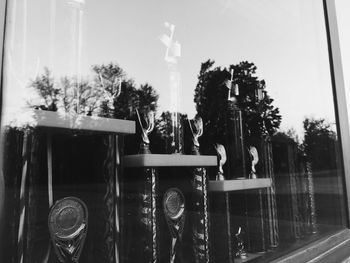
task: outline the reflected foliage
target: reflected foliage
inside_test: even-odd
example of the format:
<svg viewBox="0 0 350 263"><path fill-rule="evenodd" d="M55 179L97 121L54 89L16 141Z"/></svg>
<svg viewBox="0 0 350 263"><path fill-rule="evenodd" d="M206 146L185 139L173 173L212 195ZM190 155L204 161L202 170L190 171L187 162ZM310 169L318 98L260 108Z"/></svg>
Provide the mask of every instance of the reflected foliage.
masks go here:
<svg viewBox="0 0 350 263"><path fill-rule="evenodd" d="M265 86L265 80L260 80L255 75L257 68L254 64L245 61L235 65L231 65L227 68L218 67L214 67L215 61L209 60L202 63L198 77L198 82L195 91L194 101L199 115L203 118L205 134L211 138L210 141L222 142L222 138L226 137L228 130L228 122L234 119L233 109L240 109L242 112L243 126L245 139L256 138L261 138L266 135L273 135L279 127L282 119L278 108L273 105L273 99L269 96ZM237 84L239 88L239 95L235 96L234 101L228 101L228 92L227 81L232 78L233 84ZM262 99L258 99L257 94L259 88L264 95ZM233 77L229 72L233 69Z"/></svg>
<svg viewBox="0 0 350 263"><path fill-rule="evenodd" d="M314 171L326 171L332 169L336 169L340 166L337 163L336 156L338 156L336 147L337 141L336 133L331 129L331 125L324 120L326 119L320 119L306 118L303 122L304 129L305 133L304 137L303 146L305 152L312 163Z"/></svg>
<svg viewBox="0 0 350 263"><path fill-rule="evenodd" d="M31 84L31 85L38 93L42 100L41 103L40 108L45 110L56 111L57 111L58 107L58 104L62 94L62 90L57 87L54 82L54 80L48 68L44 68L44 73L40 76L37 77Z"/></svg>
<svg viewBox="0 0 350 263"><path fill-rule="evenodd" d="M339 166L336 159L338 149L337 148L337 139L336 132L332 130L331 126L332 125L322 118L318 119L310 118L305 118L303 122L304 132L304 139L300 142L295 130L291 129L285 132L277 132L273 137L274 140L283 141L287 143L295 145L295 146L302 155L307 157L308 161L312 163L312 167L313 171L328 171L331 169L337 169Z"/></svg>
<svg viewBox="0 0 350 263"><path fill-rule="evenodd" d="M91 68L94 74L92 81L81 79L78 80L77 77L62 77L59 82L54 80L49 69L45 68L44 73L31 82L30 87L34 89L37 93L39 98L36 103L31 103L30 106L39 109L53 111L62 110L68 113L74 113L122 119L135 119L135 108L142 112L155 111L157 108L158 94L152 86L146 83L137 88L135 82L131 79L127 78L126 74L118 64L114 63L103 65L95 65Z"/></svg>

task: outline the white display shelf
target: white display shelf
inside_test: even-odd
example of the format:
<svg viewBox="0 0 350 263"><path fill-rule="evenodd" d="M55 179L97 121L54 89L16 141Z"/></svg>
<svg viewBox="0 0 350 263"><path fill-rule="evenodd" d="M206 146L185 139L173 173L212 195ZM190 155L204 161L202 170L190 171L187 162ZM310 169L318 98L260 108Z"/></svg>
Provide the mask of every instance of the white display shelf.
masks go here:
<svg viewBox="0 0 350 263"><path fill-rule="evenodd" d="M33 127L42 127L73 130L92 131L111 133L124 134L131 134L135 133L135 122L126 120L115 119L81 115L75 114L71 114L56 112L40 110L34 110L26 113L25 125Z"/></svg>
<svg viewBox="0 0 350 263"><path fill-rule="evenodd" d="M267 188L271 187L271 183L272 183L270 178L259 178L257 179L237 179L231 180L213 181L209 181L209 191L214 192L226 192L237 191L254 189Z"/></svg>
<svg viewBox="0 0 350 263"><path fill-rule="evenodd" d="M200 167L217 166L217 156L193 155L169 154L139 154L133 155L124 156L124 166L127 167Z"/></svg>

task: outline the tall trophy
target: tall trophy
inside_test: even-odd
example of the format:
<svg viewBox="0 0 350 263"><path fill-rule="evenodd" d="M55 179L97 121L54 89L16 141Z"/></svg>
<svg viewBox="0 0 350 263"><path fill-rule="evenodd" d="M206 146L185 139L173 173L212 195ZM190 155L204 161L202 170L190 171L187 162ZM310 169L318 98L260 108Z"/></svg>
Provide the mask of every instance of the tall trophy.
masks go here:
<svg viewBox="0 0 350 263"><path fill-rule="evenodd" d="M157 243L157 221L156 200L158 180L158 176L155 168L143 168L142 177L143 175L140 191L139 213L141 214L140 222L142 230L143 231L141 236L142 262L149 262L156 263L158 257L157 252L158 248ZM149 135L154 128L154 112L150 111L142 115L136 110L137 117L141 132L141 141L139 151L140 154L151 154L149 146L150 144Z"/></svg>
<svg viewBox="0 0 350 263"><path fill-rule="evenodd" d="M160 37L160 41L165 45L166 49L164 60L167 66L169 75L169 83L170 101L171 123L171 131L170 135L171 139L170 148L170 153L175 153L179 154L183 153L183 130L181 116L178 111L179 105L180 92L181 84L181 76L180 72L178 68L178 60L181 56L181 45L178 41L174 39L175 25L167 22L166 21L165 26L169 31L169 34L164 34Z"/></svg>
<svg viewBox="0 0 350 263"><path fill-rule="evenodd" d="M207 180L208 182L207 171L205 168L197 167L192 169L192 178L191 182L192 184L193 194L191 200L193 213L193 217L192 222L193 222L192 229L193 250L195 257L195 262L202 263L209 262L209 237L208 203ZM192 137L191 150L191 155L200 155L200 150L199 138L203 133L203 122L201 117L197 116L192 120L188 120L189 128Z"/></svg>
<svg viewBox="0 0 350 263"><path fill-rule="evenodd" d="M87 233L88 225L88 212L85 203L80 199L73 197L66 197L56 202L51 209L49 215L48 225L53 246L58 259L63 263L78 263L84 244Z"/></svg>
<svg viewBox="0 0 350 263"><path fill-rule="evenodd" d="M233 244L234 240L232 236L232 222L230 210L230 203L229 192L222 193L213 193L210 201L211 205L211 235L214 241L212 251L216 262L223 262L234 263L234 255ZM223 167L226 163L227 160L225 147L222 144L216 143L214 147L216 151L219 162L216 173L216 181L221 181L226 180Z"/></svg>
<svg viewBox="0 0 350 263"><path fill-rule="evenodd" d="M240 109L237 104L237 99L239 95L239 87L235 78L234 77L234 71L232 68L230 71L230 79L225 81L225 85L228 89L228 93L227 106L231 114L227 124L228 126L228 133L230 144L225 145L227 149L227 156L228 160L229 172L228 179L241 179L246 177L246 168L245 151L243 135L242 113Z"/></svg>

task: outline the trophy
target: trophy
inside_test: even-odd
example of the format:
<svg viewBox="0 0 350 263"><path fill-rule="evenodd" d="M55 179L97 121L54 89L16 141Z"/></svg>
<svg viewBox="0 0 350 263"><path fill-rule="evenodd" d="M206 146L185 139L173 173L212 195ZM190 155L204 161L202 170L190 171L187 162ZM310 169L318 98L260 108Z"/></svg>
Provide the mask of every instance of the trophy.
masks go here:
<svg viewBox="0 0 350 263"><path fill-rule="evenodd" d="M170 260L170 263L174 263L175 261L177 249L181 241L184 228L185 218L185 199L183 193L177 188L170 188L165 192L163 199L163 209L165 216L166 221L168 225L171 236Z"/></svg>
<svg viewBox="0 0 350 263"><path fill-rule="evenodd" d="M141 216L140 222L143 230L141 235L145 237L143 240L142 247L143 247L142 256L147 262L157 262L158 251L157 242L157 223L156 200L157 191L158 179L157 173L155 168L144 168L143 172L143 176L144 180L141 187L140 204L139 209ZM136 112L138 120L141 129L141 140L139 152L141 154L151 154L149 147L150 141L148 136L154 128L154 113L150 111L141 118L141 117L137 109Z"/></svg>
<svg viewBox="0 0 350 263"><path fill-rule="evenodd" d="M258 151L257 151L256 147L252 146L249 146L248 150L250 158L251 164L251 170L249 174L249 179L256 179L257 177L255 166L258 163L259 159Z"/></svg>
<svg viewBox="0 0 350 263"><path fill-rule="evenodd" d="M208 196L207 189L207 170L202 167L196 167L192 169L192 179L191 181L193 189L193 194L190 201L192 209L192 233L193 247L195 258L195 262L210 262L209 253L209 242L208 238L209 234ZM197 116L192 120L188 120L189 126L191 132L192 138L191 151L191 155L201 155L199 150L200 146L198 139L203 133L203 122L201 117Z"/></svg>
<svg viewBox="0 0 350 263"><path fill-rule="evenodd" d="M212 231L214 238L218 241L214 243L219 243L214 250L216 260L214 261L220 262L224 262L233 263L234 253L233 246L232 248L233 241L232 232L233 234L232 227L231 208L229 192L224 192L223 194L217 195L212 200L212 207L215 207L215 210L218 209L217 214L211 221L213 227ZM219 159L219 163L215 181L221 181L227 180L224 175L223 165L226 163L227 159L225 147L222 144L216 143L214 147L217 153Z"/></svg>
<svg viewBox="0 0 350 263"><path fill-rule="evenodd" d="M216 176L216 180L225 180L224 175L223 166L226 162L227 158L226 155L226 151L223 145L216 143L214 146L219 158L219 164L218 171Z"/></svg>
<svg viewBox="0 0 350 263"><path fill-rule="evenodd" d="M237 258L246 259L248 257L247 254L245 250L244 242L242 236L242 230L240 226L238 230L238 231L235 235L237 243L237 247L236 256Z"/></svg>
<svg viewBox="0 0 350 263"><path fill-rule="evenodd" d="M83 247L87 233L88 225L88 212L85 203L80 199L73 197L66 197L56 202L52 207L49 214L48 225L51 238L55 252L60 262L65 263L78 263Z"/></svg>
<svg viewBox="0 0 350 263"><path fill-rule="evenodd" d="M139 124L141 128L141 135L142 141L140 145L140 148L139 153L142 154L149 154L151 153L149 147L150 141L148 136L152 131L154 128L154 113L153 111L149 111L144 117L142 122L142 120L139 113L137 109L136 108L136 112Z"/></svg>
<svg viewBox="0 0 350 263"><path fill-rule="evenodd" d="M170 103L171 121L171 129L170 138L171 136L170 152L173 153L179 154L183 153L183 136L181 115L178 111L180 99L181 81L181 74L178 68L178 61L181 56L181 45L178 41L174 39L175 25L167 22L166 21L165 26L169 31L170 34L164 34L159 38L161 42L165 45L166 49L164 60L166 63L168 69L169 81Z"/></svg>
<svg viewBox="0 0 350 263"><path fill-rule="evenodd" d="M228 163L228 167L229 173L228 172L229 179L246 178L246 163L245 159L243 133L242 112L238 105L238 99L240 95L238 83L238 76L234 77L234 70L235 69L231 68L230 73L230 78L225 80L224 84L228 91L227 105L230 115L227 125L228 140L230 143L226 145Z"/></svg>

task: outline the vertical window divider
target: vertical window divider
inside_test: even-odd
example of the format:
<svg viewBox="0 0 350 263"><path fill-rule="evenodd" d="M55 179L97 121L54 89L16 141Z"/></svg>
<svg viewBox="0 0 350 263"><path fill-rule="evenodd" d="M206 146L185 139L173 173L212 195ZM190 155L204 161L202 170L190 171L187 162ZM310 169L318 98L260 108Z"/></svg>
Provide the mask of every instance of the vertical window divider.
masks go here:
<svg viewBox="0 0 350 263"><path fill-rule="evenodd" d="M330 65L330 70L334 96L335 109L338 126L337 126L341 148L342 164L344 171L345 188L347 217L347 226L350 227L349 215L350 213L350 195L349 191L350 187L350 135L349 116L347 110L347 106L344 80L340 47L336 13L335 0L323 0L326 28L328 46Z"/></svg>
<svg viewBox="0 0 350 263"><path fill-rule="evenodd" d="M2 90L3 76L2 72L3 72L4 50L5 29L6 19L6 9L7 1L5 0L0 0L0 123L1 123L2 103Z"/></svg>
<svg viewBox="0 0 350 263"><path fill-rule="evenodd" d="M4 45L5 28L6 10L6 0L0 0L0 126L1 128L2 110L2 90L3 76L2 71L3 73L3 69ZM3 218L5 218L3 212L4 211L5 183L4 177L2 173L0 173L0 222L1 224L3 222ZM4 227L0 225L0 236L3 236L6 231L5 231ZM0 262L4 253L0 248ZM0 149L0 160L2 160L2 149ZM0 247L3 247L3 242L4 241L0 240ZM0 129L0 136L2 131ZM1 139L0 137L0 141L1 143ZM2 170L1 166L0 169Z"/></svg>

